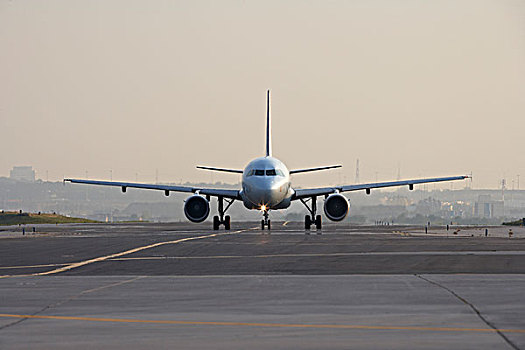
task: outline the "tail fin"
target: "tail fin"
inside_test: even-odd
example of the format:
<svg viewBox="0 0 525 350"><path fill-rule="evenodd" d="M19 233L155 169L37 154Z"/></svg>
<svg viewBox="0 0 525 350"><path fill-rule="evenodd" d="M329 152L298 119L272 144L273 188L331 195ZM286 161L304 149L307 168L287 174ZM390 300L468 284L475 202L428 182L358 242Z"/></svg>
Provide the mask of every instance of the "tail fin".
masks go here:
<svg viewBox="0 0 525 350"><path fill-rule="evenodd" d="M267 111L266 132L266 156L271 158L272 154L271 135L271 123L270 102L270 90L267 90Z"/></svg>

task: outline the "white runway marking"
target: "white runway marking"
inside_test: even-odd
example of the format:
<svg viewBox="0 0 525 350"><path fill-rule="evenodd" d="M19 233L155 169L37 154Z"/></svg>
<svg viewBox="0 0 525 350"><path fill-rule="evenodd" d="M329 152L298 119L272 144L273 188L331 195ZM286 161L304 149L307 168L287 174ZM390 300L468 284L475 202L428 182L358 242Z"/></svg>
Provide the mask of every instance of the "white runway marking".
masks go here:
<svg viewBox="0 0 525 350"><path fill-rule="evenodd" d="M114 261L150 260L181 259L217 259L252 258L263 258L286 257L306 257L355 256L385 256L400 255L423 256L449 256L492 255L500 256L503 255L525 255L525 251L460 251L456 252L444 251L432 251L428 252L363 252L341 253L319 253L275 254L251 255L225 255L203 256L152 256L138 257L118 258L108 259Z"/></svg>

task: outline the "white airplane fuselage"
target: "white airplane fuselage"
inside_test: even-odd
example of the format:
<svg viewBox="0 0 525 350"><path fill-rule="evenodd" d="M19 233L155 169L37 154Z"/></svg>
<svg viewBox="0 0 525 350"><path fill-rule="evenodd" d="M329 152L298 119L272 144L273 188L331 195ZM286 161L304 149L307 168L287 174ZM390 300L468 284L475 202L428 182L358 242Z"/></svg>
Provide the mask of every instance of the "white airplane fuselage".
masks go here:
<svg viewBox="0 0 525 350"><path fill-rule="evenodd" d="M270 209L284 209L290 206L291 201L294 191L291 186L290 173L286 166L281 161L273 157L270 156L253 159L245 168L242 177L242 188L240 193L244 206L249 209L269 210Z"/></svg>

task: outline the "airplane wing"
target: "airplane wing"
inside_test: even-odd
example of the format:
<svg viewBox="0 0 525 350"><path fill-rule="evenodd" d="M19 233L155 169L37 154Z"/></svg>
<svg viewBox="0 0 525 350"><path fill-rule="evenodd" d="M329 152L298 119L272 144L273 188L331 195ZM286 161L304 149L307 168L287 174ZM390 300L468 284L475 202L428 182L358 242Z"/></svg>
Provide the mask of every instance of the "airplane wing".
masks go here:
<svg viewBox="0 0 525 350"><path fill-rule="evenodd" d="M337 192L342 192L364 190L369 194L371 189L389 187L408 185L411 190L415 184L431 183L466 179L472 177L467 175L468 176L457 176L449 177L433 178L410 180L387 182L374 183L329 187L305 189L295 189L295 193L291 200L294 200L308 197L328 195Z"/></svg>
<svg viewBox="0 0 525 350"><path fill-rule="evenodd" d="M331 166L327 166L312 168L301 169L291 170L289 171L291 175L292 174L300 173L317 171L338 168L342 167L342 165L335 165Z"/></svg>
<svg viewBox="0 0 525 350"><path fill-rule="evenodd" d="M164 191L166 196L171 192L180 192L195 193L197 192L202 195L206 195L218 197L223 197L233 199L240 199L239 190L223 189L215 189L194 187L151 184L121 182L106 181L86 180L78 179L64 179L64 182L78 183L82 184L97 185L121 187L122 191L126 192L127 188L151 189Z"/></svg>
<svg viewBox="0 0 525 350"><path fill-rule="evenodd" d="M243 170L231 169L220 168L204 166L196 166L196 168L201 169L215 171L223 172L236 173L242 174L243 172Z"/></svg>

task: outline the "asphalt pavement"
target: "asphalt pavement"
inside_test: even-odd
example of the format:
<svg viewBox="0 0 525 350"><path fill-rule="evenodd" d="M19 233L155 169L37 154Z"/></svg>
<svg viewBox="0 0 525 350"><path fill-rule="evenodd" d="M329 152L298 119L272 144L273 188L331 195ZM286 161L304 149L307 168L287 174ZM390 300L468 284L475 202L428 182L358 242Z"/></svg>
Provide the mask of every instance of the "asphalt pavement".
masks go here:
<svg viewBox="0 0 525 350"><path fill-rule="evenodd" d="M506 235L508 228L493 227L486 238L482 228L463 228L454 234L437 227L426 234L416 227L379 227L327 225L320 236L314 229L309 235L296 223L274 223L272 233L260 231L255 223L238 223L229 231L212 231L207 224L117 224L47 225L37 227L35 234L21 236L16 228L0 229L0 343L2 349L164 348L345 349L408 349L464 349L525 348L525 232L516 229L511 239Z"/></svg>

